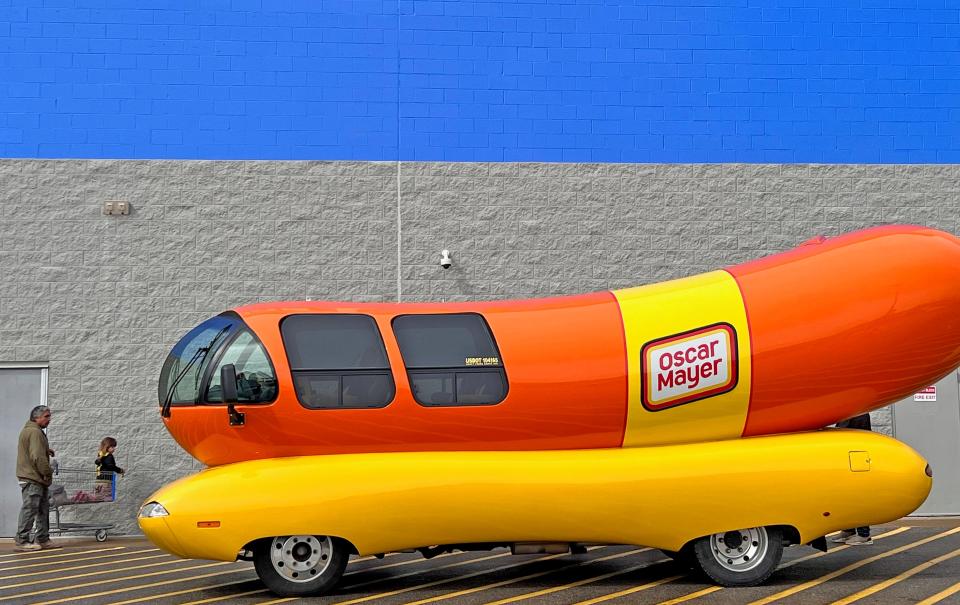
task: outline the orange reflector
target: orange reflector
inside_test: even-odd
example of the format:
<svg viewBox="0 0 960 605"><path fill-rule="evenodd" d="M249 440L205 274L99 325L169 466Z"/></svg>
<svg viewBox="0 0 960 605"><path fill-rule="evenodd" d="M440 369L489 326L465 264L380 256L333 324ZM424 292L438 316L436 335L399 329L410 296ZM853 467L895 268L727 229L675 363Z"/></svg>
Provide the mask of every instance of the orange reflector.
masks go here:
<svg viewBox="0 0 960 605"><path fill-rule="evenodd" d="M216 528L220 527L220 521L201 521L197 523L197 528Z"/></svg>

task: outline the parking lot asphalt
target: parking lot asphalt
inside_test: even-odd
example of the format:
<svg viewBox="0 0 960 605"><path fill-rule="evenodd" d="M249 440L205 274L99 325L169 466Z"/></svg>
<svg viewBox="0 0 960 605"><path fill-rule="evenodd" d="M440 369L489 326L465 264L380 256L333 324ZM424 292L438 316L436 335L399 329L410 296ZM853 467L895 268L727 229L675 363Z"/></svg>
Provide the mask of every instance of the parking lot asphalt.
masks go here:
<svg viewBox="0 0 960 605"><path fill-rule="evenodd" d="M805 546L787 547L779 569L762 587L729 589L711 585L654 549L628 546L595 546L582 555L512 555L506 550L446 554L427 560L414 553L389 554L383 558L353 557L335 593L322 598L300 599L278 598L267 591L257 578L251 564L176 559L143 540L113 539L100 543L90 540L63 540L61 548L32 553L14 553L10 543L0 545L0 605L77 603L82 605L240 603L244 604L291 603L418 605L433 603L501 605L520 602L531 605L563 604L570 605L657 603L664 605L690 602L697 604L869 604L932 603L960 604L960 520L909 520L874 528L874 545L857 546L833 545L826 554Z"/></svg>

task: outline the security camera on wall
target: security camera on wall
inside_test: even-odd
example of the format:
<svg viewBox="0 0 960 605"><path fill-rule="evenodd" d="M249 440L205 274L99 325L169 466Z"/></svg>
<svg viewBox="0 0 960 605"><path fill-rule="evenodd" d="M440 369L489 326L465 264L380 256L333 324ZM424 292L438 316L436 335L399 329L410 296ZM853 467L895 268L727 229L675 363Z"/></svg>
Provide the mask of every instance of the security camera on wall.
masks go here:
<svg viewBox="0 0 960 605"><path fill-rule="evenodd" d="M441 254L440 266L445 269L449 269L452 265L452 260L450 254L448 250L444 249Z"/></svg>

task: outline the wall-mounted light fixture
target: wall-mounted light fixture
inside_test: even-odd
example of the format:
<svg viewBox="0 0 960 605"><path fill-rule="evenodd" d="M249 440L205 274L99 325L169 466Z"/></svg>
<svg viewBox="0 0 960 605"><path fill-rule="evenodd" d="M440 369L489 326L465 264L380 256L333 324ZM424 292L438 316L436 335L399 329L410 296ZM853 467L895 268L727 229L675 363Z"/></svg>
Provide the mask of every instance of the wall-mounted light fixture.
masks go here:
<svg viewBox="0 0 960 605"><path fill-rule="evenodd" d="M105 201L103 204L103 215L128 215L130 211L130 206L128 202L124 201Z"/></svg>
<svg viewBox="0 0 960 605"><path fill-rule="evenodd" d="M452 260L450 256L449 250L444 249L441 252L440 266L445 269L449 269L452 265Z"/></svg>

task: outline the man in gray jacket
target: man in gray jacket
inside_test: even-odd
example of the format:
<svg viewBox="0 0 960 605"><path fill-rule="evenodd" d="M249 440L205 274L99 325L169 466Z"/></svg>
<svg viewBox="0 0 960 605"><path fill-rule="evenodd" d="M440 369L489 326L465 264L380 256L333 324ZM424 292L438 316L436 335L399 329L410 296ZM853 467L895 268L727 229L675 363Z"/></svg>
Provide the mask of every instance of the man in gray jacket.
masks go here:
<svg viewBox="0 0 960 605"><path fill-rule="evenodd" d="M16 470L22 493L22 506L19 516L18 530L15 539L15 550L20 552L33 551L56 547L49 537L49 488L53 474L49 459L55 454L49 447L46 435L43 430L50 424L51 414L49 407L40 405L32 408L30 417L19 435L17 463ZM30 533L36 519L37 529L34 543L30 543Z"/></svg>

